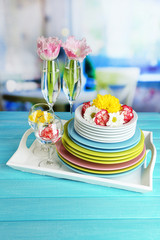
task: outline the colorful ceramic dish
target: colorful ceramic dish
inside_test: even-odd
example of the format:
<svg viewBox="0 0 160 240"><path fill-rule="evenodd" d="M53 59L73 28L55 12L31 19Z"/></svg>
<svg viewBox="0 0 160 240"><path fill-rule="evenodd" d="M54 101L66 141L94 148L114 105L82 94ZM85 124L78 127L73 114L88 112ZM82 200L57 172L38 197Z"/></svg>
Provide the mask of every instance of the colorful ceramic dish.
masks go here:
<svg viewBox="0 0 160 240"><path fill-rule="evenodd" d="M106 171L107 170L116 170L126 168L131 166L139 162L144 156L146 151L144 146L143 150L138 156L134 158L129 161L123 162L124 163L108 164L103 164L91 162L86 161L79 158L67 151L67 149L63 146L62 141L59 141L56 146L57 148L58 153L65 159L69 162L81 167L94 170Z"/></svg>
<svg viewBox="0 0 160 240"><path fill-rule="evenodd" d="M141 137L141 130L137 127L134 135L131 139L118 143L101 143L94 141L89 140L82 137L78 134L76 132L74 129L74 124L72 119L71 121L67 122L64 127L64 138L68 140L67 141L72 142L71 139L77 141L75 142L81 143L86 146L88 146L97 149L107 149L105 150L113 149L115 152L115 149L119 149L129 147L133 145L134 143L138 143L140 141Z"/></svg>
<svg viewBox="0 0 160 240"><path fill-rule="evenodd" d="M144 155L142 159L137 163L129 167L123 169L115 170L107 171L103 171L93 170L77 166L77 165L71 163L65 159L59 154L58 155L59 157L62 161L64 163L69 167L71 167L74 171L78 170L79 172L84 173L84 172L87 173L97 174L101 176L106 175L111 175L115 174L115 175L120 173L124 173L134 169L139 166L144 162L145 158L146 155Z"/></svg>

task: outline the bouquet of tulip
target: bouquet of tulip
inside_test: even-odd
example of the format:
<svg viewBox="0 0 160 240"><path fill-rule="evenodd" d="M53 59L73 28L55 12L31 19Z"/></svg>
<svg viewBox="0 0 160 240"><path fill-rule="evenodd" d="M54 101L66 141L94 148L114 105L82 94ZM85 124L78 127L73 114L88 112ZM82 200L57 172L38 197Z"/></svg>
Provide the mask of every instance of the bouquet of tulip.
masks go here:
<svg viewBox="0 0 160 240"><path fill-rule="evenodd" d="M84 38L81 40L76 40L74 36L70 36L66 41L66 42L62 44L62 46L69 60L66 67L65 66L64 74L63 78L69 90L69 94L70 100L74 100L75 96L74 88L76 83L80 78L81 71L80 70L80 65L79 63L83 62L84 59L91 51L90 47L86 45L86 39Z"/></svg>
<svg viewBox="0 0 160 240"><path fill-rule="evenodd" d="M42 36L37 39L37 52L39 56L44 62L44 70L45 68L44 75L44 81L47 86L47 92L46 89L41 89L44 95L44 96L49 105L53 106L53 97L54 87L58 79L59 75L59 71L58 66L55 61L57 58L58 57L62 41L57 38L53 37L45 38Z"/></svg>
<svg viewBox="0 0 160 240"><path fill-rule="evenodd" d="M70 108L72 114L72 105L78 95L79 95L81 87L81 69L80 64L84 59L91 51L90 47L86 43L86 39L84 38L81 40L76 40L74 36L70 36L63 45L60 39L53 37L45 38L42 36L37 39L37 52L39 56L43 61L45 66L44 67L44 73L42 79L42 92L47 103L52 107L60 91L60 77L59 70L56 63L56 60L59 54L60 48L62 46L68 58L68 61L65 67L63 79L63 89L69 101L71 107Z"/></svg>

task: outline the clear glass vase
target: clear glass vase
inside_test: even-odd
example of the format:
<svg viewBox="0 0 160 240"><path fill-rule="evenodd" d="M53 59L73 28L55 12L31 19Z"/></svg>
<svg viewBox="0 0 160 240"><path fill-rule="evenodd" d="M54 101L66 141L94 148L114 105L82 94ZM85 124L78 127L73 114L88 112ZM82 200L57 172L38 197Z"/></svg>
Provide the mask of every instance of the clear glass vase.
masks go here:
<svg viewBox="0 0 160 240"><path fill-rule="evenodd" d="M72 117L73 102L74 103L76 99L79 95L81 90L81 67L80 63L76 60L71 59L67 59L66 63L65 64L64 72L63 77L63 90L69 102L70 106L70 111Z"/></svg>
<svg viewBox="0 0 160 240"><path fill-rule="evenodd" d="M44 103L39 103L32 106L29 112L28 118L28 122L32 129L35 131L36 127L37 129L37 124L39 120L40 116L41 117L45 119L52 117L54 115L54 111L53 110L48 104ZM33 153L37 158L42 157L46 157L46 150L43 146L43 145L38 146L36 143L35 146L32 151L33 151Z"/></svg>
<svg viewBox="0 0 160 240"><path fill-rule="evenodd" d="M56 58L55 60L49 61L43 61L43 68L41 80L41 87L42 93L45 99L49 106L53 108L54 104L55 104L56 100L59 95L61 88L60 72L59 67L58 61Z"/></svg>
<svg viewBox="0 0 160 240"><path fill-rule="evenodd" d="M57 161L56 152L56 144L62 137L64 130L62 122L60 118L54 114L52 114L52 118L49 119L44 117L40 117L36 126L36 128L34 131L36 138L41 144L45 146L45 147L43 150L43 152L45 148L46 152L48 152L48 157L41 161L40 160L39 167L52 168L60 168L61 165L59 161Z"/></svg>

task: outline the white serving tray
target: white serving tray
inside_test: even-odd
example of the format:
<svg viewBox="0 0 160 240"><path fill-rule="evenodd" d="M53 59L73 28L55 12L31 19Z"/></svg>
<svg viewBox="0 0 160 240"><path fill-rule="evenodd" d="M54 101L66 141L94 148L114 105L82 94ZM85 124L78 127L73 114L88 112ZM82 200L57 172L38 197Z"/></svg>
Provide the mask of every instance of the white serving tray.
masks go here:
<svg viewBox="0 0 160 240"><path fill-rule="evenodd" d="M56 167L56 165L54 169L48 168L43 168L38 166L39 162L43 160L43 158L38 157L33 153L35 148L40 147L40 144L36 139L33 143L29 149L26 145L27 140L29 136L33 131L32 129L28 129L24 134L20 142L19 146L17 150L10 159L7 163L7 165L15 169L27 172L51 176L59 178L67 179L84 182L97 185L102 185L102 186L118 188L143 193L147 192L152 191L152 179L156 158L156 150L153 144L152 136L152 132L143 131L145 138L145 143L147 151L151 150L151 158L148 165L147 164L148 160L145 160L144 164L140 167L131 172L121 176L109 178L100 177L89 175L78 173L73 171L61 163L56 153L54 155L54 160L60 162L60 168Z"/></svg>

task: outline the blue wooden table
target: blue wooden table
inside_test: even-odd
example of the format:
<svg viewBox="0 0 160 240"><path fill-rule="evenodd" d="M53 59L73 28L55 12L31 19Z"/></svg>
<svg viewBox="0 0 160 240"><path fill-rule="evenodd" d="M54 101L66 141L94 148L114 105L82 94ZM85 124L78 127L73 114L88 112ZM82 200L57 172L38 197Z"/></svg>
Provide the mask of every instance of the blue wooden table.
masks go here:
<svg viewBox="0 0 160 240"><path fill-rule="evenodd" d="M27 239L42 240L85 240L102 240L113 240L124 239L148 240L152 239L156 240L160 239L160 113L138 113L138 124L141 129L153 132L153 141L157 150L157 157L153 177L153 191L145 194L137 193L123 190L92 185L84 183L27 173L15 170L5 165L16 150L23 134L29 127L27 120L28 112L0 112L0 240L22 240ZM57 113L58 116L64 119L69 119L69 113Z"/></svg>

